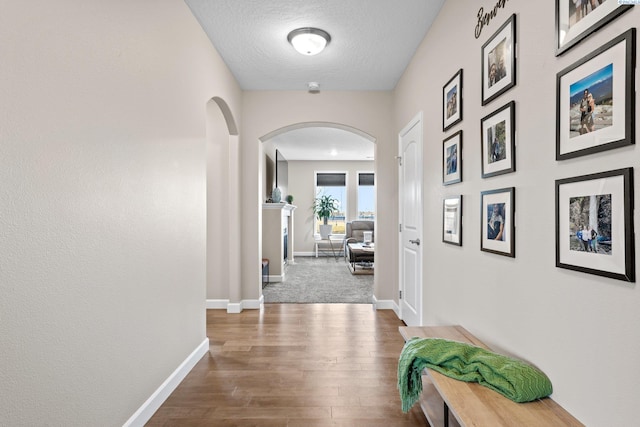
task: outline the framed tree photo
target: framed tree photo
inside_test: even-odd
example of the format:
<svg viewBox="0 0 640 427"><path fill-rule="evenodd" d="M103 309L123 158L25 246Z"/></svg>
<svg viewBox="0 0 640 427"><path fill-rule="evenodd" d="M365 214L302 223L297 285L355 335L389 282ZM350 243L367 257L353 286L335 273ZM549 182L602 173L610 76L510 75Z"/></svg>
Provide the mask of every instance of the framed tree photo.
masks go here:
<svg viewBox="0 0 640 427"><path fill-rule="evenodd" d="M555 24L556 56L558 56L565 52L596 31L632 7L628 2L626 6L620 0L592 0L588 1L578 0L556 0L555 11L556 20Z"/></svg>
<svg viewBox="0 0 640 427"><path fill-rule="evenodd" d="M462 246L462 195L457 195L455 196L450 196L443 199L443 234L442 239L444 243L460 246Z"/></svg>
<svg viewBox="0 0 640 427"><path fill-rule="evenodd" d="M494 176L516 171L515 156L515 102L512 101L485 117L481 120L481 142L482 178Z"/></svg>
<svg viewBox="0 0 640 427"><path fill-rule="evenodd" d="M635 98L635 66L636 32L634 28L622 34L580 60L559 72L556 81L556 161L590 154L634 144Z"/></svg>
<svg viewBox="0 0 640 427"><path fill-rule="evenodd" d="M443 132L458 123L462 121L462 101L463 103L462 94L463 72L461 68L445 85L443 88Z"/></svg>
<svg viewBox="0 0 640 427"><path fill-rule="evenodd" d="M555 182L556 238L556 267L563 268L635 283L635 259L633 213L633 167L616 170L557 180Z"/></svg>
<svg viewBox="0 0 640 427"><path fill-rule="evenodd" d="M462 182L462 130L460 130L443 141L443 184L446 185Z"/></svg>
<svg viewBox="0 0 640 427"><path fill-rule="evenodd" d="M481 250L484 251L515 258L515 227L514 223L515 201L515 187L485 191L481 192Z"/></svg>
<svg viewBox="0 0 640 427"><path fill-rule="evenodd" d="M482 105L485 105L511 88L516 85L516 16L514 13L491 37L482 47L482 61L481 65L482 91Z"/></svg>

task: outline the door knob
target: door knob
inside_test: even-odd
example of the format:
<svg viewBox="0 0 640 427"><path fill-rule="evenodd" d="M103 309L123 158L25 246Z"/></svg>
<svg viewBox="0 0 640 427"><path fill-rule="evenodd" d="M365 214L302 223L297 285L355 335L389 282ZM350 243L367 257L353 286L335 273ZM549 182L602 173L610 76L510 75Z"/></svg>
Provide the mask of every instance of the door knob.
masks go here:
<svg viewBox="0 0 640 427"><path fill-rule="evenodd" d="M413 244L420 245L420 240L419 238L415 240L409 240L409 242Z"/></svg>

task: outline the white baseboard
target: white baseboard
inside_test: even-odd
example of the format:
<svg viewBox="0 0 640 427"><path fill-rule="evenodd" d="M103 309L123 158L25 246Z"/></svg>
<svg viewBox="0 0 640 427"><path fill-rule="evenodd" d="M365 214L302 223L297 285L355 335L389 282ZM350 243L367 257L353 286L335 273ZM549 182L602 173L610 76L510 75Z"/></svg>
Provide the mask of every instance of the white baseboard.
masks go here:
<svg viewBox="0 0 640 427"><path fill-rule="evenodd" d="M206 309L224 309L226 310L229 303L229 299L207 299L206 302Z"/></svg>
<svg viewBox="0 0 640 427"><path fill-rule="evenodd" d="M242 302L238 303L229 303L227 306L227 313L233 314L237 314L242 312L243 307Z"/></svg>
<svg viewBox="0 0 640 427"><path fill-rule="evenodd" d="M315 257L315 252L294 252L294 258L297 257Z"/></svg>
<svg viewBox="0 0 640 427"><path fill-rule="evenodd" d="M378 300L374 294L373 299L373 304L376 310L389 309L393 310L399 318L399 314L400 312L399 307L395 301L393 300Z"/></svg>
<svg viewBox="0 0 640 427"><path fill-rule="evenodd" d="M315 259L316 255L315 252L295 252L293 257L314 257ZM323 248L323 252L319 252L318 257L331 257L335 256L330 252L331 251L325 252ZM341 259L344 255L341 249L339 252L337 249L336 252L336 256Z"/></svg>
<svg viewBox="0 0 640 427"><path fill-rule="evenodd" d="M243 300L238 303L232 303L227 299L210 299L206 300L206 309L216 309L225 310L229 313L235 314L240 313L245 309L260 309L264 302L264 298L262 295L259 299L255 300Z"/></svg>
<svg viewBox="0 0 640 427"><path fill-rule="evenodd" d="M144 426L177 387L180 383L193 368L198 361L209 351L209 340L210 339L206 338L178 367L132 416L124 423L123 427L131 427Z"/></svg>
<svg viewBox="0 0 640 427"><path fill-rule="evenodd" d="M242 305L243 309L261 309L264 303L264 297L262 294L258 300L244 300L242 301Z"/></svg>

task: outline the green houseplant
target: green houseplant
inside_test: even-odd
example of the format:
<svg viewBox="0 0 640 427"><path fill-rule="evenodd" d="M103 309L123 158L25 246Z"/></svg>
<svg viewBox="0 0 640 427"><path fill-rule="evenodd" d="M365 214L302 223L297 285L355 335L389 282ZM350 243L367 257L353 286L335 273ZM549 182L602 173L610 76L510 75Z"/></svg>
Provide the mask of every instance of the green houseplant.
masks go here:
<svg viewBox="0 0 640 427"><path fill-rule="evenodd" d="M338 200L329 195L321 195L314 200L313 211L317 218L322 221L322 225L320 227L320 234L322 239L327 239L332 230L332 225L328 225L328 220L338 209Z"/></svg>

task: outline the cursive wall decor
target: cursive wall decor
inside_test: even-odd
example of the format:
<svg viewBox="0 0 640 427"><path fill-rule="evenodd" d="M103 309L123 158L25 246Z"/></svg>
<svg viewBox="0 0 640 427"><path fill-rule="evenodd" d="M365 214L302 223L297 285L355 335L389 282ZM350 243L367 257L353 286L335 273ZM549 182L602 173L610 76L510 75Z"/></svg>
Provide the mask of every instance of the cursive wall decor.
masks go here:
<svg viewBox="0 0 640 427"><path fill-rule="evenodd" d="M485 13L483 6L480 8L477 14L478 22L475 28L475 39L479 38L483 28L489 24L492 19L496 17L498 10L505 7L505 5L508 0L498 0L492 10Z"/></svg>

